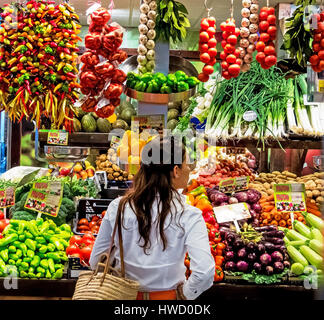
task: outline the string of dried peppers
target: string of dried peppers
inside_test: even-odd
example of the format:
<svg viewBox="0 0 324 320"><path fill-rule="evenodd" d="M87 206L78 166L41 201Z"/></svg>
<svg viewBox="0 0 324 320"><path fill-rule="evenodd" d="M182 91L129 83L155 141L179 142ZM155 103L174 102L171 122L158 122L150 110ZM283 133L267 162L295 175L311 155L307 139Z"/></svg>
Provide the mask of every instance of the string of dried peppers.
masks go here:
<svg viewBox="0 0 324 320"><path fill-rule="evenodd" d="M80 86L77 81L78 70L76 66L78 48L77 43L82 39L78 36L80 29L79 18L72 7L65 2L55 6L55 1L39 0L31 0L24 5L17 3L5 5L0 14L3 21L0 28L0 101L2 109L7 111L10 119L22 121L23 117L36 121L39 128L42 114L51 120L52 128L64 128L70 131L74 113L73 104L78 98L77 90Z"/></svg>

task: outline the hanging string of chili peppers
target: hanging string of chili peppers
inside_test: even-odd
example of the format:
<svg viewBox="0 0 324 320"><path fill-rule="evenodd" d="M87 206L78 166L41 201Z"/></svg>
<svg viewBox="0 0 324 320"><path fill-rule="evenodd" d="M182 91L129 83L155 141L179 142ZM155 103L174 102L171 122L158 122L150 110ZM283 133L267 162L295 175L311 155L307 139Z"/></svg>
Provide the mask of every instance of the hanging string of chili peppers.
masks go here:
<svg viewBox="0 0 324 320"><path fill-rule="evenodd" d="M87 112L94 112L100 117L107 118L113 114L115 109L120 103L120 96L123 91L123 85L127 76L123 71L118 69L119 64L127 59L127 53L119 49L123 40L123 30L121 26L115 22L108 24L111 16L108 10L104 8L99 8L91 14L91 23L89 27L89 33L85 38L85 45L88 50L82 55L81 60L83 64L80 75L81 92L87 96L81 102L81 108Z"/></svg>
<svg viewBox="0 0 324 320"><path fill-rule="evenodd" d="M36 121L39 128L42 116L49 118L53 129L65 128L70 131L74 113L73 104L78 98L77 90L80 86L77 82L78 69L76 67L78 53L77 43L82 39L78 36L80 29L79 18L72 7L65 2L55 6L55 1L39 0L31 0L25 4L15 3L5 6L0 14L3 20L0 30L0 102L12 120L17 120L21 121L23 117Z"/></svg>
<svg viewBox="0 0 324 320"><path fill-rule="evenodd" d="M207 7L207 1L205 0L205 6L207 13L207 18L203 18L201 21L200 37L199 41L200 61L206 64L205 65L202 70L202 72L198 75L198 79L203 82L207 82L209 80L209 76L214 73L214 66L216 63L217 50L216 49L217 44L216 35L216 21L215 17L209 16L212 9Z"/></svg>
<svg viewBox="0 0 324 320"><path fill-rule="evenodd" d="M223 78L227 79L235 78L239 75L242 63L242 59L240 59L240 50L236 48L237 39L240 34L240 29L235 27L235 21L233 17L233 11L234 9L233 4L233 0L231 0L231 18L226 19L226 22L222 22L220 26L222 31L223 31L222 36L223 40L221 44L224 51L221 52L220 57L222 61L221 65L222 69L222 74Z"/></svg>

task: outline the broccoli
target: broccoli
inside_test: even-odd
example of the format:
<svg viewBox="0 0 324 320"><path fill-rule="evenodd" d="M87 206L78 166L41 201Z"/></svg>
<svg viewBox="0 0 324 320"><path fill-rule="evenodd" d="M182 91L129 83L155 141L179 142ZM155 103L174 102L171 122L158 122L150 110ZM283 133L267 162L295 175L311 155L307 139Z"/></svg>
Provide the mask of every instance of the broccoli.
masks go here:
<svg viewBox="0 0 324 320"><path fill-rule="evenodd" d="M65 182L63 189L63 197L66 198L71 199L73 198L73 194L71 193L71 189L69 185L66 183Z"/></svg>
<svg viewBox="0 0 324 320"><path fill-rule="evenodd" d="M25 211L17 211L13 213L12 219L17 220L27 220L25 221L35 220L37 217L37 212L33 213Z"/></svg>
<svg viewBox="0 0 324 320"><path fill-rule="evenodd" d="M64 206L67 212L67 216L66 220L68 221L72 220L73 217L76 211L75 206L73 201L67 198L63 198L62 200L61 209L63 205Z"/></svg>

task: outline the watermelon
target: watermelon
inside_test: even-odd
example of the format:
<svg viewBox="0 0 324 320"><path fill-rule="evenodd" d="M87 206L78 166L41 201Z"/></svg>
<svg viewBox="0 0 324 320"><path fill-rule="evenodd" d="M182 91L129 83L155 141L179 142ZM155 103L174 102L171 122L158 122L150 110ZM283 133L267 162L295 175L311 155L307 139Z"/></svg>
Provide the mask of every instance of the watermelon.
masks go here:
<svg viewBox="0 0 324 320"><path fill-rule="evenodd" d="M99 118L97 121L97 127L99 132L104 133L109 133L111 130L112 126L111 124L107 119Z"/></svg>
<svg viewBox="0 0 324 320"><path fill-rule="evenodd" d="M86 114L82 119L81 121L82 127L85 132L95 132L97 128L96 120L89 114Z"/></svg>

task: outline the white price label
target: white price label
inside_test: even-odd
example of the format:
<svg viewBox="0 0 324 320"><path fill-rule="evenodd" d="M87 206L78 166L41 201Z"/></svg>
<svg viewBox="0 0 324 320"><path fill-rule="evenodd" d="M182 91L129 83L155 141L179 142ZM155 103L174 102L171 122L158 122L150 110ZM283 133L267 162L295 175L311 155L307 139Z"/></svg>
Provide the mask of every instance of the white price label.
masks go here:
<svg viewBox="0 0 324 320"><path fill-rule="evenodd" d="M251 110L250 111L246 111L243 115L243 119L248 122L251 122L256 120L257 118L257 113L255 111Z"/></svg>

